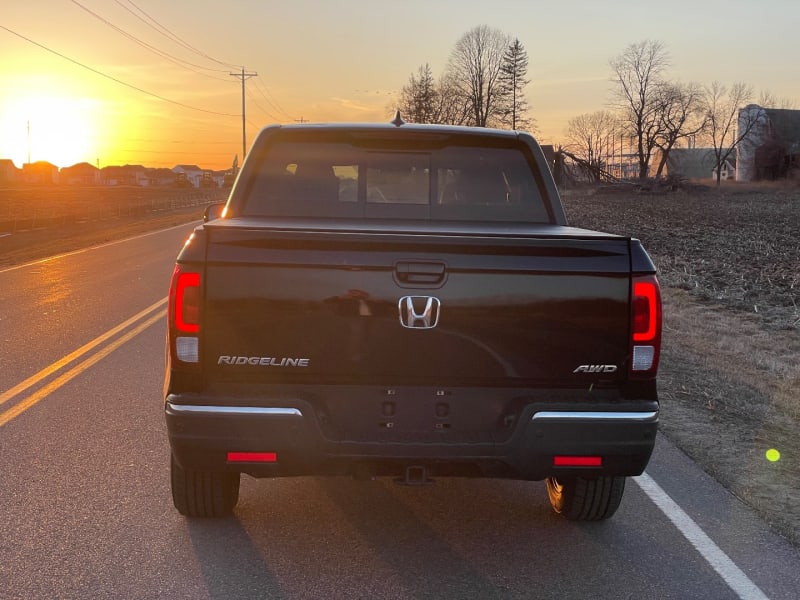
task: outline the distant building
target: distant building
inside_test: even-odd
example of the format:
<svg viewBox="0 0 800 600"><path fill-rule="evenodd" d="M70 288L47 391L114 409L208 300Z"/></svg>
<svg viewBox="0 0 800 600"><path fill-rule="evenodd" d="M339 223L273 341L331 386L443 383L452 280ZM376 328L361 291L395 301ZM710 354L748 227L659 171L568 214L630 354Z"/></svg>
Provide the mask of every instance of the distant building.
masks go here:
<svg viewBox="0 0 800 600"><path fill-rule="evenodd" d="M751 181L763 179L774 179L797 175L800 168L800 110L794 110L765 108L752 103L739 111L738 120L739 129L743 130L749 122L756 121L747 136L742 140L737 148L737 164L736 177L737 181Z"/></svg>
<svg viewBox="0 0 800 600"><path fill-rule="evenodd" d="M193 187L199 188L202 184L204 170L196 165L176 165L172 170L178 176L178 182L185 181Z"/></svg>
<svg viewBox="0 0 800 600"><path fill-rule="evenodd" d="M225 184L227 171L215 171L201 168L195 165L178 165L174 168L150 168L140 165L109 166L99 169L86 161L60 169L49 162L41 161L23 165L22 169L17 168L11 159L0 159L0 186L14 183L41 184L122 186L157 187L169 187L182 186L200 188L220 188Z"/></svg>
<svg viewBox="0 0 800 600"><path fill-rule="evenodd" d="M553 173L555 169L555 165L556 157L555 149L553 145L540 145L541 148L551 173Z"/></svg>
<svg viewBox="0 0 800 600"><path fill-rule="evenodd" d="M670 175L676 175L688 179L696 180L716 178L716 156L713 148L673 148L669 153L667 160L667 170ZM730 157L723 163L721 179L725 180L734 178L735 168L735 153L731 153Z"/></svg>
<svg viewBox="0 0 800 600"><path fill-rule="evenodd" d="M17 168L12 160L8 159L0 159L0 185L10 184L20 182L23 180L23 174L21 169Z"/></svg>
<svg viewBox="0 0 800 600"><path fill-rule="evenodd" d="M735 179L736 171L736 161L733 153L731 156L725 160L721 166L721 174L719 178L721 180L731 180ZM717 169L715 165L712 171L712 178L716 180L717 178Z"/></svg>
<svg viewBox="0 0 800 600"><path fill-rule="evenodd" d="M149 186L174 186L176 182L176 173L167 168L147 168L146 173Z"/></svg>
<svg viewBox="0 0 800 600"><path fill-rule="evenodd" d="M47 185L55 184L59 182L59 170L57 166L45 161L38 161L33 163L27 163L23 164L22 172L25 183Z"/></svg>
<svg viewBox="0 0 800 600"><path fill-rule="evenodd" d="M100 170L96 167L88 163L84 162L68 167L60 169L60 183L68 185L84 185L89 186L94 185L98 185L100 181Z"/></svg>
<svg viewBox="0 0 800 600"><path fill-rule="evenodd" d="M104 167L100 172L100 183L104 185L131 186L143 186L148 184L147 169L141 165L125 165L123 166L112 166Z"/></svg>

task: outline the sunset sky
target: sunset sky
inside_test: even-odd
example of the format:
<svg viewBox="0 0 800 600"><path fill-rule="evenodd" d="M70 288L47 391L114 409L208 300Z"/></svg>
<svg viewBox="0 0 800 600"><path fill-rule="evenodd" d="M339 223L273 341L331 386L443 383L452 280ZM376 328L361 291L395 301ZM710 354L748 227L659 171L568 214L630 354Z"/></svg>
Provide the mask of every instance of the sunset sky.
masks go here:
<svg viewBox="0 0 800 600"><path fill-rule="evenodd" d="M28 161L46 160L62 167L85 161L95 165L138 164L159 168L191 163L210 169L227 168L242 151L241 81L230 72L258 73L246 82L247 144L266 123L310 121L389 121L399 90L420 65L428 62L438 78L457 39L471 28L484 23L520 40L530 56L527 95L542 143L562 143L568 119L607 107L612 87L609 60L633 43L649 39L663 42L671 54L671 80L730 84L740 80L800 108L800 3L778 0L756 2L677 0L662 3L622 0L557 2L496 0L490 2L353 0L347 1L297 0L29 0L25 2L3 1L0 17L0 155L19 166Z"/></svg>

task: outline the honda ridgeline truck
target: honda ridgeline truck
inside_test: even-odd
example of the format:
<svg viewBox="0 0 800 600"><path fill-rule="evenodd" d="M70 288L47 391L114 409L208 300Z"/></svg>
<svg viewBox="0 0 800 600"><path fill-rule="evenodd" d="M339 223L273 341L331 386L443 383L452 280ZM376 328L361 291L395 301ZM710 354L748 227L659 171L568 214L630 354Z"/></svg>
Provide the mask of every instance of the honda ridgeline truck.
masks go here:
<svg viewBox="0 0 800 600"><path fill-rule="evenodd" d="M544 480L553 510L572 520L599 520L611 516L620 504L626 477L642 474L655 444L659 408L656 385L661 333L661 299L653 263L637 239L569 227L545 157L532 135L513 131L406 124L398 118L390 124L356 124L268 126L259 133L220 214L209 214L180 252L171 282L164 398L171 457L172 496L178 512L190 516L215 517L229 514L237 503L241 473L262 477L347 475L366 479L388 475L410 485L448 476Z"/></svg>

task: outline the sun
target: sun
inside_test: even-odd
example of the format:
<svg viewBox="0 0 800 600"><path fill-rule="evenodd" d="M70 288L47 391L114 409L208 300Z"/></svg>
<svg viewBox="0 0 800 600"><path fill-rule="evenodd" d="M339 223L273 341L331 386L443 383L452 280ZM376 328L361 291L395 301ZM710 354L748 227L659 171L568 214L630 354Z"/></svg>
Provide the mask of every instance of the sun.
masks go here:
<svg viewBox="0 0 800 600"><path fill-rule="evenodd" d="M97 100L67 95L53 89L53 93L35 92L21 92L5 98L0 109L0 158L9 158L19 165L27 162L46 161L60 167L70 166L79 162L93 162L97 152Z"/></svg>

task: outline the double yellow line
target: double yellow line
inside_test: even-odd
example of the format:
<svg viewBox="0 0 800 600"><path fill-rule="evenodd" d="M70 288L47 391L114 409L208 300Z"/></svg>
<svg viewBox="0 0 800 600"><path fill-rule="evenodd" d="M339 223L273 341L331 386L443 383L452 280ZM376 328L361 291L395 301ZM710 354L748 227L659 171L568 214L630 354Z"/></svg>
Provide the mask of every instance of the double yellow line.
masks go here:
<svg viewBox="0 0 800 600"><path fill-rule="evenodd" d="M165 316L167 309L158 310L167 303L168 298L163 298L127 320L38 372L0 395L0 407L21 395L31 388L43 382L49 377L102 345L130 327L136 326L89 356L17 403L0 413L0 428L91 367Z"/></svg>

